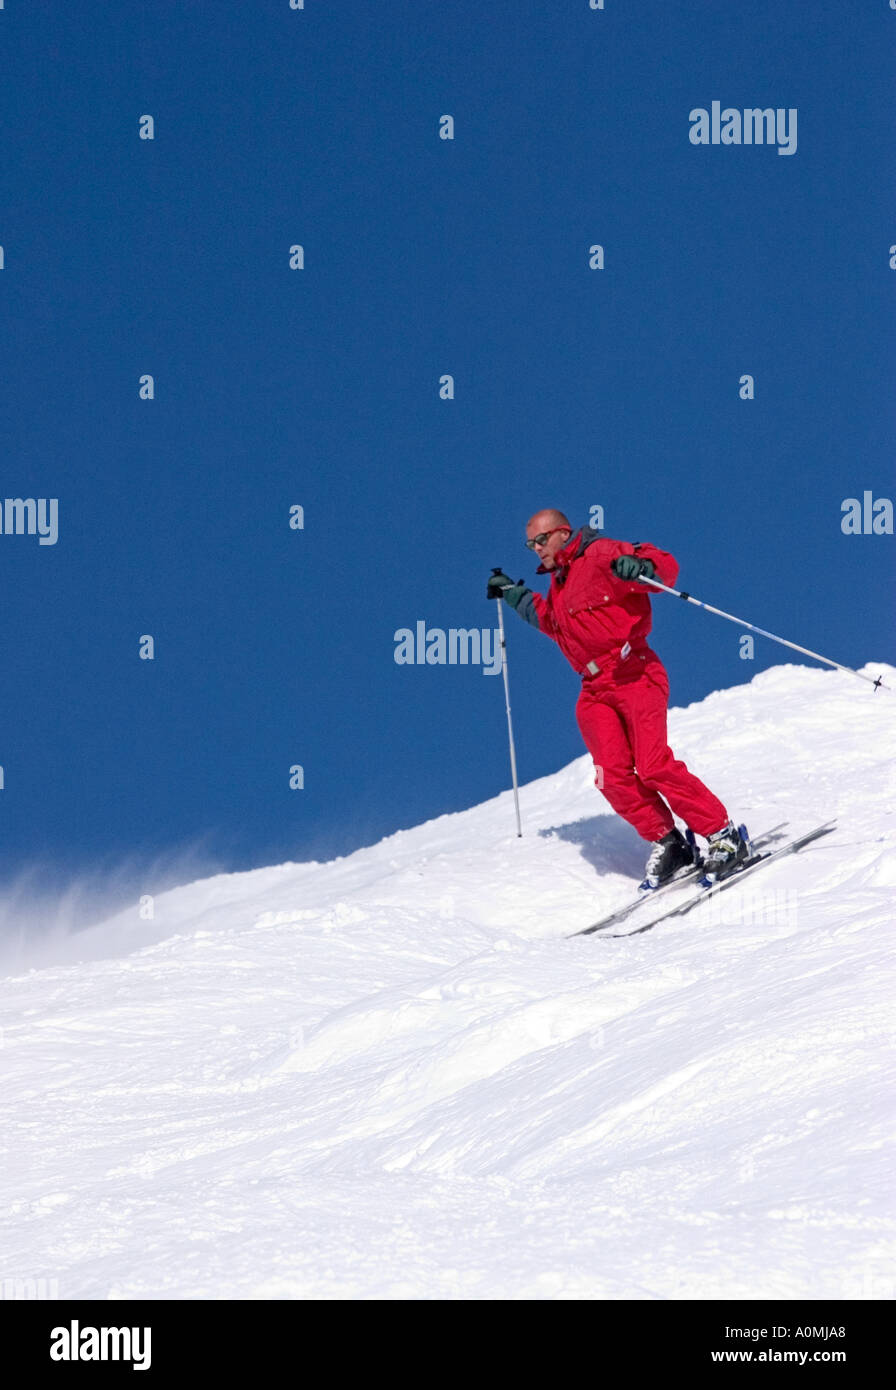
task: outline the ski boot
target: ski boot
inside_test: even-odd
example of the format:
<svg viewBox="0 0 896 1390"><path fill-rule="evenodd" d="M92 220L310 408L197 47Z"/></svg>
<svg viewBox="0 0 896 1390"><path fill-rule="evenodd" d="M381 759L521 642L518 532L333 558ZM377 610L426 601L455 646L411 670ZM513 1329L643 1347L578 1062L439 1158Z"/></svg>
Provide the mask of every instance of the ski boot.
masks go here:
<svg viewBox="0 0 896 1390"><path fill-rule="evenodd" d="M669 880L684 867L693 867L695 860L692 848L679 829L675 827L658 842L654 842L646 866L645 877L640 886L640 891L647 893L653 891Z"/></svg>
<svg viewBox="0 0 896 1390"><path fill-rule="evenodd" d="M707 848L704 855L702 885L709 886L737 871L738 867L750 857L750 846L744 832L744 827L739 827L732 822L707 838Z"/></svg>

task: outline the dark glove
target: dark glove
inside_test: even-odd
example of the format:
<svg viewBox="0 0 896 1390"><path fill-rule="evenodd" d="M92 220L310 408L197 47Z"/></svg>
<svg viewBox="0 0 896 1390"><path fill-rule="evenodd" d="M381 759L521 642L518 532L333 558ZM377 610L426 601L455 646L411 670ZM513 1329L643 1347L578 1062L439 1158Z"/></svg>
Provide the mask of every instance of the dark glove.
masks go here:
<svg viewBox="0 0 896 1390"><path fill-rule="evenodd" d="M488 581L487 592L487 598L503 598L512 609L516 610L525 594L530 592L525 583L522 579L514 583L508 576L497 568Z"/></svg>
<svg viewBox="0 0 896 1390"><path fill-rule="evenodd" d="M487 598L492 599L501 597L504 590L513 586L513 580L499 569L493 572L489 579L487 587Z"/></svg>
<svg viewBox="0 0 896 1390"><path fill-rule="evenodd" d="M621 579L627 581L635 581L643 574L646 578L653 578L655 571L655 567L652 561L632 555L622 555L615 558L612 563L611 568L614 574Z"/></svg>

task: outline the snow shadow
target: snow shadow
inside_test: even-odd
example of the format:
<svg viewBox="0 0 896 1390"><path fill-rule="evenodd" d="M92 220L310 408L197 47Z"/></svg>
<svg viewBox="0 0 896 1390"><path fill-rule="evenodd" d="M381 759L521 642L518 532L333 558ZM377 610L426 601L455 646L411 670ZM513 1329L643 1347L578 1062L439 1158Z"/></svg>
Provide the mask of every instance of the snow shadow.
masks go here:
<svg viewBox="0 0 896 1390"><path fill-rule="evenodd" d="M544 837L554 836L577 846L586 862L598 873L617 873L630 877L640 876L643 872L648 846L627 823L617 817L600 815L542 829L537 833Z"/></svg>

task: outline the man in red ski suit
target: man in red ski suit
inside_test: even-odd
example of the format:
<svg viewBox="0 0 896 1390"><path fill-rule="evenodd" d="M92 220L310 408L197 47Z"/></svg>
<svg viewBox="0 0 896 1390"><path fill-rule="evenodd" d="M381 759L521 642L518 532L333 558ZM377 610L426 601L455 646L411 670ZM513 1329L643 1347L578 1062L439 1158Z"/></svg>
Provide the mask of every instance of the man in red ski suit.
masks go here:
<svg viewBox="0 0 896 1390"><path fill-rule="evenodd" d="M744 857L747 851L722 802L674 755L667 742L668 675L660 659L646 644L651 627L650 587L638 582L640 573L672 586L679 570L674 557L652 545L611 540L589 526L574 531L564 514L551 508L534 514L527 527L527 544L540 558L538 573L551 573L550 588L546 598L498 573L489 582L489 595L502 597L524 619L554 640L583 681L576 711L580 731L596 767L596 784L613 808L654 846L647 867L647 880L653 888L692 861L690 850L674 824L673 811L708 842L705 870L712 878Z"/></svg>

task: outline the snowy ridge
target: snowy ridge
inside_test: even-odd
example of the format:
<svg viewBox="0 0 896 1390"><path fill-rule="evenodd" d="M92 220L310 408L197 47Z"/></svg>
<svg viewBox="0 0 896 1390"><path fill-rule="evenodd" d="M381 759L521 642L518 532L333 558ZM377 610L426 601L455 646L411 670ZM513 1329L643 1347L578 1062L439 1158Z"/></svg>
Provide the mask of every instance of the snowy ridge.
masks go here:
<svg viewBox="0 0 896 1390"><path fill-rule="evenodd" d="M836 816L836 832L729 893L685 918L623 941L565 937L629 897L646 849L595 792L588 758L521 789L524 839L515 836L510 795L428 823L329 864L292 864L204 880L160 895L150 922L131 909L66 943L79 958L1 981L4 1163L0 1199L0 1280L56 1279L59 1297L890 1297L894 1294L892 963L896 700L837 673L783 665L670 716L672 745L755 832L786 818L794 832Z"/></svg>

